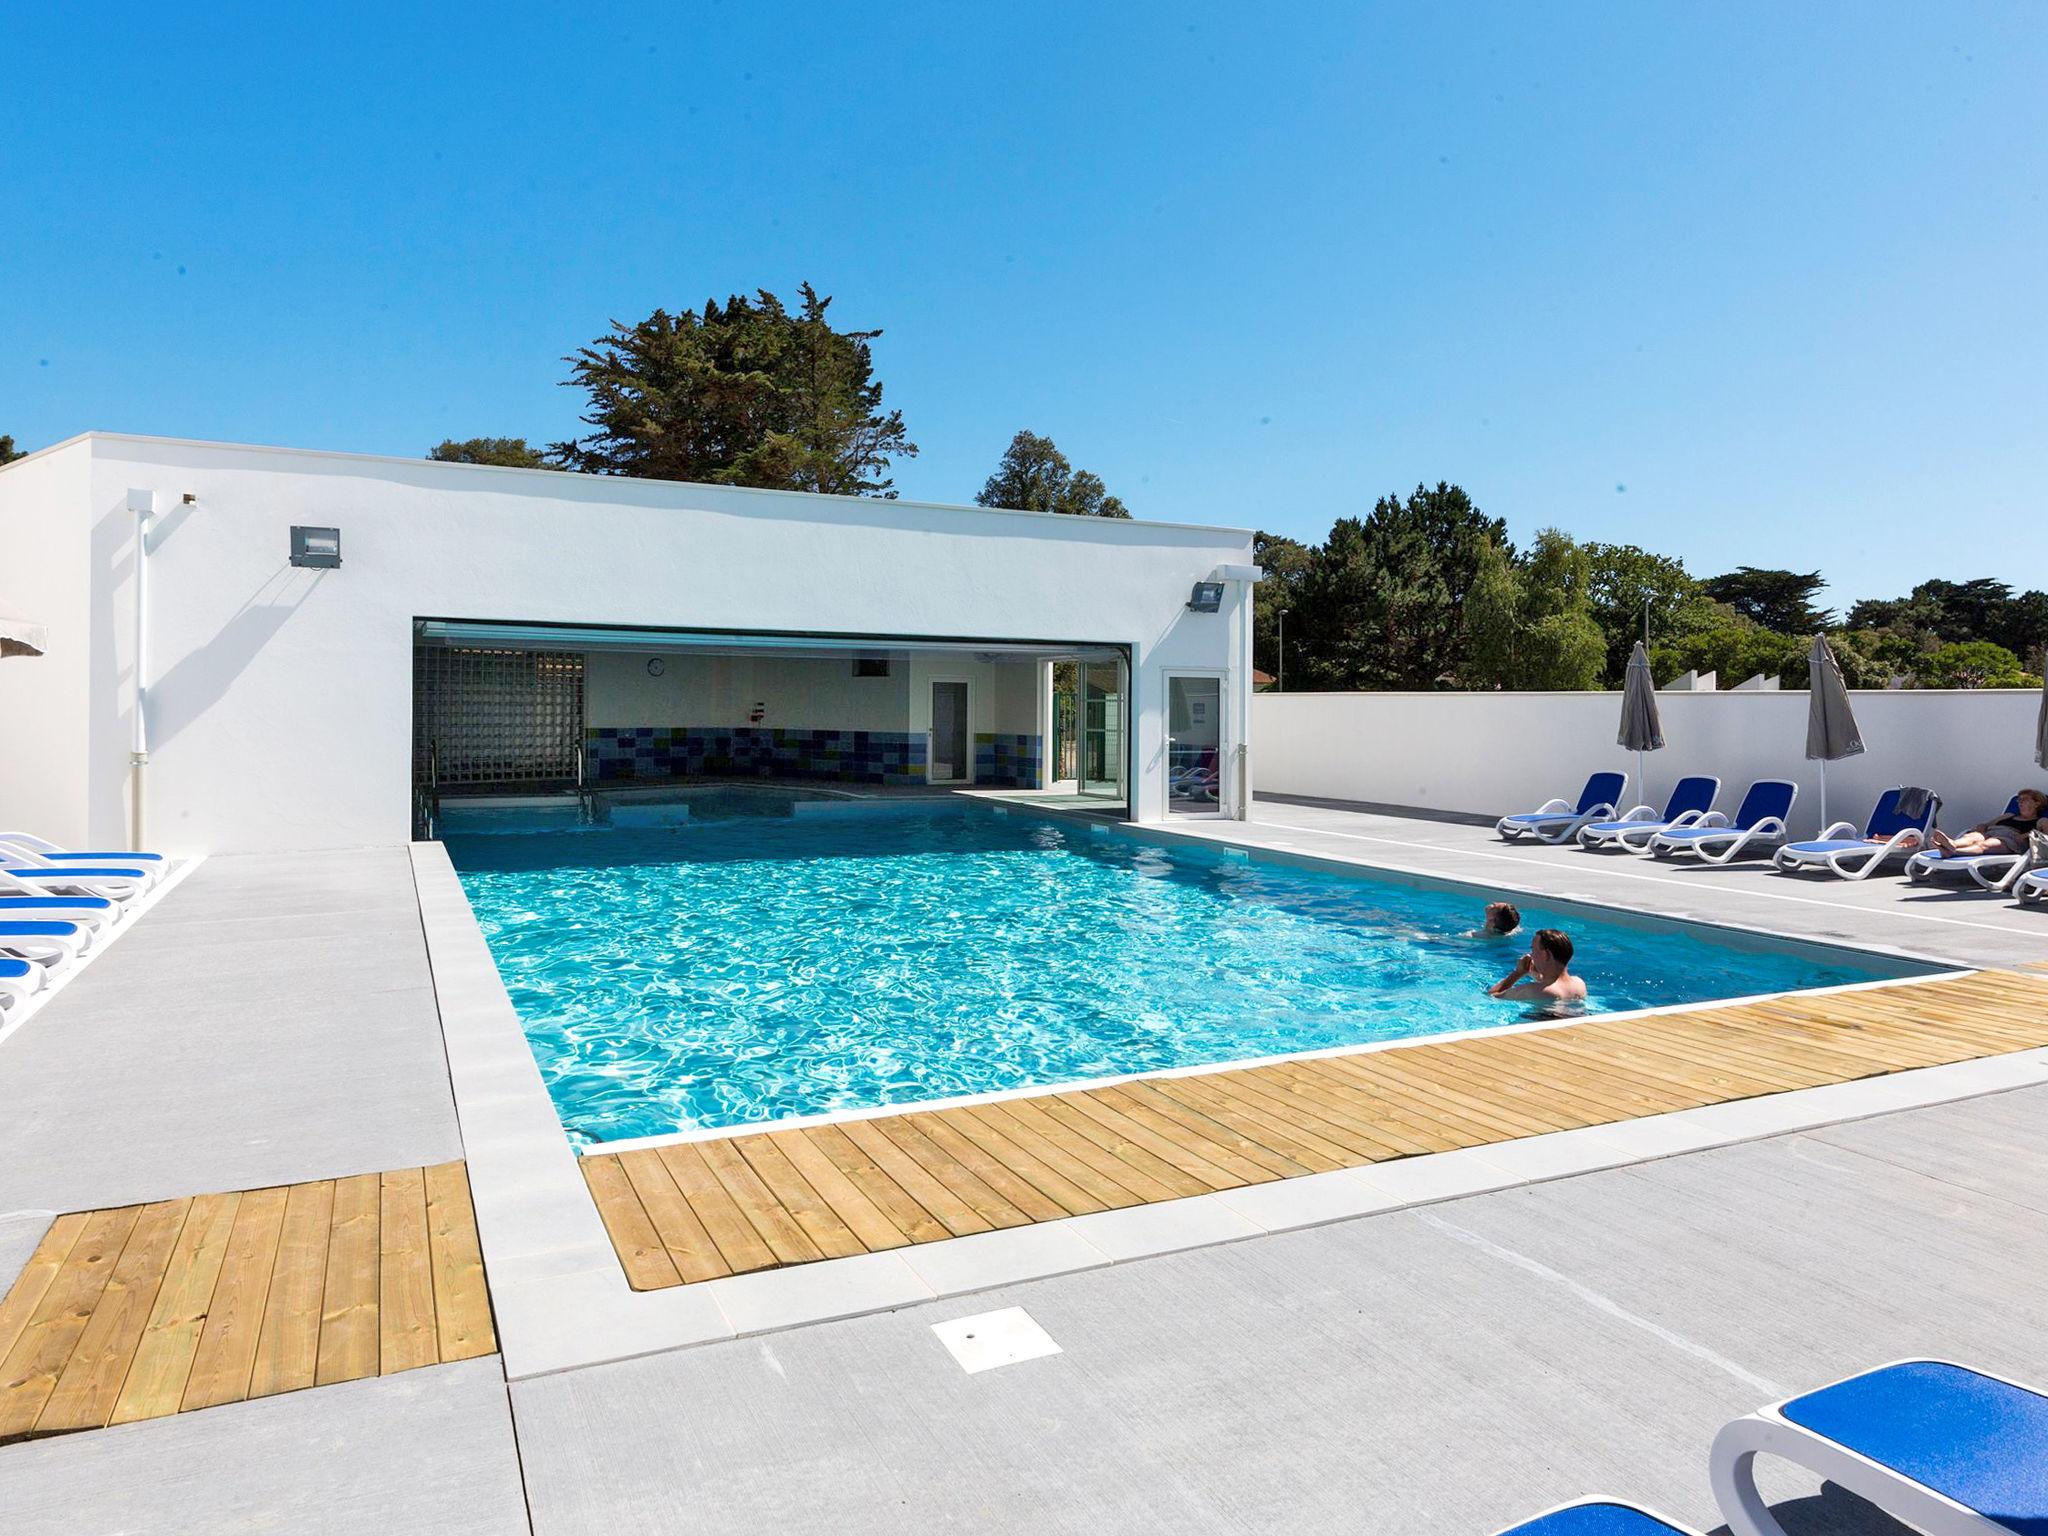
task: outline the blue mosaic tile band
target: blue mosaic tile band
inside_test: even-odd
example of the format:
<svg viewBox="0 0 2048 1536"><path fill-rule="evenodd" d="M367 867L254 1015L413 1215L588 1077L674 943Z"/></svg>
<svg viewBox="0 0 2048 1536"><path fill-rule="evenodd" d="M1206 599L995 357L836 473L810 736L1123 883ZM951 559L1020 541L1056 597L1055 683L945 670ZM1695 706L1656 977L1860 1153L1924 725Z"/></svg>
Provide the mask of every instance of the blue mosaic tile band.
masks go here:
<svg viewBox="0 0 2048 1536"><path fill-rule="evenodd" d="M586 733L586 778L591 783L612 783L706 775L808 778L891 785L917 785L926 782L925 739L922 733L748 727L660 727L590 728Z"/></svg>
<svg viewBox="0 0 2048 1536"><path fill-rule="evenodd" d="M995 733L977 733L974 738L976 784L996 787L1037 788L1040 757L1040 738L1037 734Z"/></svg>

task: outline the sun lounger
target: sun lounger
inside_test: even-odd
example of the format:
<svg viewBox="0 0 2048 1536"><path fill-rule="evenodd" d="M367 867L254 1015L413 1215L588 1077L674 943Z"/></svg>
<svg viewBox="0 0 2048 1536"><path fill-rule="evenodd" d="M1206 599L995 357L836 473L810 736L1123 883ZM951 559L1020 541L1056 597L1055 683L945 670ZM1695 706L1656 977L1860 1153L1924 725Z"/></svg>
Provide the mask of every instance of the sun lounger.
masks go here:
<svg viewBox="0 0 2048 1536"><path fill-rule="evenodd" d="M1719 812L1708 812L1691 825L1659 832L1651 838L1651 852L1658 857L1690 855L1712 864L1725 864L1746 853L1762 853L1779 847L1787 837L1786 821L1797 794L1797 786L1788 781L1761 780L1751 784L1733 818Z"/></svg>
<svg viewBox="0 0 2048 1536"><path fill-rule="evenodd" d="M27 831L0 831L0 852L8 862L41 867L62 867L66 864L133 867L140 869L152 884L168 870L168 863L162 854L136 851L71 851Z"/></svg>
<svg viewBox="0 0 2048 1536"><path fill-rule="evenodd" d="M0 895L0 920L67 921L80 925L87 939L86 948L115 923L121 910L117 903L107 897L80 895Z"/></svg>
<svg viewBox="0 0 2048 1536"><path fill-rule="evenodd" d="M85 943L85 932L79 924L70 921L42 920L25 921L0 919L0 955L38 961L49 967L67 966L77 959Z"/></svg>
<svg viewBox="0 0 2048 1536"><path fill-rule="evenodd" d="M1570 840L1581 827L1600 819L1614 816L1626 782L1623 773L1601 772L1590 776L1576 804L1562 799L1553 799L1535 811L1504 816L1496 824L1495 830L1505 840L1514 840L1525 835L1532 835L1546 842L1559 843Z"/></svg>
<svg viewBox="0 0 2048 1536"><path fill-rule="evenodd" d="M43 983L44 970L40 965L13 957L0 956L0 1004L7 1004L7 1011L15 1011L26 1004L32 995Z"/></svg>
<svg viewBox="0 0 2048 1536"><path fill-rule="evenodd" d="M1755 1486L1753 1461L1760 1454L1783 1458L1843 1487L1925 1536L2028 1536L2048 1531L2048 1397L2011 1381L1940 1360L1911 1360L1890 1364L1762 1409L1726 1425L1714 1441L1709 1466L1714 1494L1733 1536L1786 1536Z"/></svg>
<svg viewBox="0 0 2048 1536"><path fill-rule="evenodd" d="M2033 904L2048 896L2048 869L2036 869L2021 873L2013 882L2010 888L2022 903Z"/></svg>
<svg viewBox="0 0 2048 1536"><path fill-rule="evenodd" d="M1617 847L1633 853L1648 853L1651 839L1660 831L1692 825L1709 812L1719 791L1720 779L1712 776L1691 776L1680 779L1662 810L1648 805L1638 805L1614 820L1589 822L1577 831L1577 841L1586 848Z"/></svg>
<svg viewBox="0 0 2048 1536"><path fill-rule="evenodd" d="M2028 861L2029 852L1990 852L1971 854L1947 853L1937 847L1927 846L1916 852L1907 860L1905 871L1909 881L1920 883L1945 875L1966 875L1982 888L1995 891L2007 890ZM2000 816L2016 816L2019 812L2019 798L2016 794L2008 802Z"/></svg>
<svg viewBox="0 0 2048 1536"><path fill-rule="evenodd" d="M1611 1500L1587 1500L1560 1506L1501 1532L1497 1536L1699 1536L1694 1530L1635 1505Z"/></svg>
<svg viewBox="0 0 2048 1536"><path fill-rule="evenodd" d="M1849 880L1863 880L1891 861L1907 857L1922 848L1939 805L1938 797L1929 796L1919 816L1907 817L1898 810L1903 789L1892 788L1882 793L1860 835L1854 823L1836 822L1823 830L1818 839L1787 844L1776 850L1772 861L1781 872L1823 872Z"/></svg>
<svg viewBox="0 0 2048 1536"><path fill-rule="evenodd" d="M78 893L102 896L122 903L141 894L151 884L151 876L136 866L71 865L60 869L47 866L15 865L0 868L0 894L35 895Z"/></svg>

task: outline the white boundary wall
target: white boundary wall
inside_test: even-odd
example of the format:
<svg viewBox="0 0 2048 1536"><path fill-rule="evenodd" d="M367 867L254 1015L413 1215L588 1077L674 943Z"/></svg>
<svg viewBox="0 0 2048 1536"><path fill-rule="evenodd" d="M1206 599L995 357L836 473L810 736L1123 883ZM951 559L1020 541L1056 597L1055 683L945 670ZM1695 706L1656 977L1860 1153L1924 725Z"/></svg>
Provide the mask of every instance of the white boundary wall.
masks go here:
<svg viewBox="0 0 2048 1536"><path fill-rule="evenodd" d="M1589 772L1609 768L1628 772L1634 796L1635 757L1615 746L1620 693L1445 693L1266 693L1255 696L1252 710L1259 791L1495 816L1532 807L1553 796L1576 797ZM1943 796L1942 825L1956 829L1998 812L2015 788L2048 783L2030 755L2040 695L2028 690L1858 691L1851 696L1868 751L1827 766L1829 818L1862 821L1882 789L1904 783L1928 786ZM1723 809L1730 809L1753 778L1791 778L1802 787L1793 820L1795 832L1812 831L1820 820L1818 765L1803 759L1807 692L1660 693L1659 706L1667 747L1645 758L1650 801L1660 802L1683 773L1713 773L1723 780Z"/></svg>
<svg viewBox="0 0 2048 1536"><path fill-rule="evenodd" d="M129 847L129 755L134 696L135 517L126 509L130 487L155 491L159 510L148 540L149 670L146 842L173 854L404 843L410 836L413 621L416 617L1128 645L1133 658L1131 702L1138 819L1165 814L1165 677L1175 669L1225 672L1228 729L1239 740L1249 695L1246 583L1230 581L1222 613L1189 613L1190 588L1222 567L1251 567L1248 531L721 487L90 433L0 469L0 608L49 625L49 655L0 662L0 826L24 823L63 843ZM291 525L339 526L344 564L327 571L287 563Z"/></svg>

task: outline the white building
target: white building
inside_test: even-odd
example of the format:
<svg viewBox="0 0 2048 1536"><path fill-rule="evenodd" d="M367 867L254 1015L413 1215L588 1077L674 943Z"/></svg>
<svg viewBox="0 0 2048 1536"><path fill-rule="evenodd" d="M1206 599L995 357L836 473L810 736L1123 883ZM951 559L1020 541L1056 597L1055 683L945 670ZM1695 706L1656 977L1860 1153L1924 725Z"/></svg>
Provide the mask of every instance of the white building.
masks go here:
<svg viewBox="0 0 2048 1536"><path fill-rule="evenodd" d="M0 467L0 611L46 628L45 654L0 660L0 819L72 844L222 851L401 843L436 795L538 793L693 776L789 776L873 784L980 784L1085 796L1149 821L1173 814L1238 814L1247 799L1251 534L1241 531L91 433ZM1076 663L1081 721L1055 720L1054 664Z"/></svg>

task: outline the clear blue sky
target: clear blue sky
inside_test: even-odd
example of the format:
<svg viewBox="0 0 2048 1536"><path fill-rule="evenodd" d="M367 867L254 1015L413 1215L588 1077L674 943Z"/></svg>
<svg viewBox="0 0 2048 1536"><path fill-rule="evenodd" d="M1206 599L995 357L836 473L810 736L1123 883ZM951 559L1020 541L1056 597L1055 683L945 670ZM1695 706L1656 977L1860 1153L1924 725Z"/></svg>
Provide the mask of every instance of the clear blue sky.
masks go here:
<svg viewBox="0 0 2048 1536"><path fill-rule="evenodd" d="M1825 568L1836 601L1899 592L1927 574L2048 584L2048 8L2013 4L1559 4L1246 7L735 4L503 8L488 22L394 6L30 7L9 16L0 63L0 429L33 446L89 427L413 455L447 435L567 436L577 428L561 356L619 319L741 290L816 282L843 324L884 327L879 372L924 452L897 473L903 495L968 500L1018 426L1048 433L1144 516L1255 525L1313 539L1381 493L1452 478L1524 538L1541 525L1680 553L1698 575L1745 563Z"/></svg>

